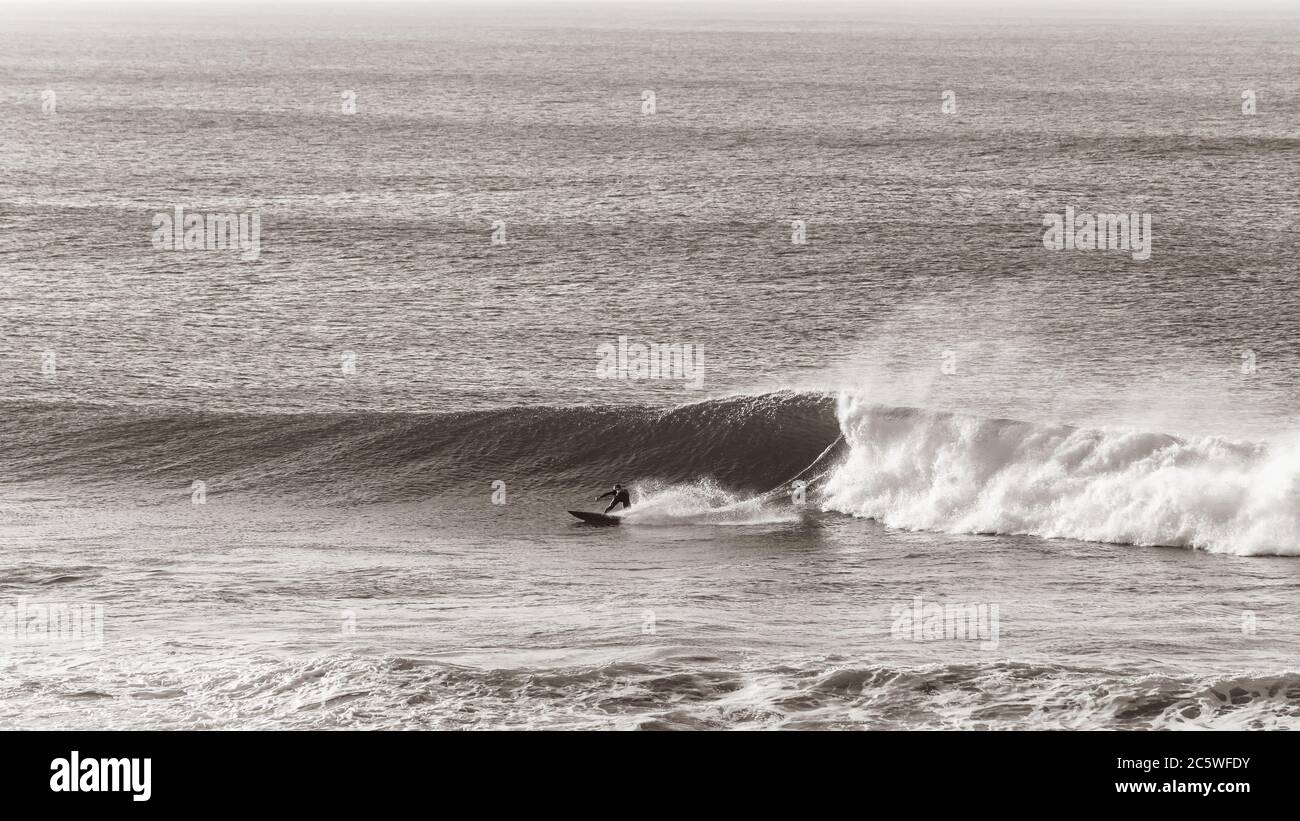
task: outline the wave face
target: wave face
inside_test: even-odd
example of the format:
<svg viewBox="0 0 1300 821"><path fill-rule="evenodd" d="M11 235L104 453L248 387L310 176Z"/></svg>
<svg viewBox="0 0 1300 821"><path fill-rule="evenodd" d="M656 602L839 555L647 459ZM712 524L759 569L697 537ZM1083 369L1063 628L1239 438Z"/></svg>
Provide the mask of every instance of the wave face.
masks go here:
<svg viewBox="0 0 1300 821"><path fill-rule="evenodd" d="M845 395L837 410L849 452L825 485L825 508L877 520L894 528L969 533L1025 534L1113 543L1189 547L1234 554L1300 554L1300 450L1293 445L1236 443L1213 437L1187 438L1128 430L1087 429L878 407Z"/></svg>
<svg viewBox="0 0 1300 821"><path fill-rule="evenodd" d="M93 481L164 483L183 487L202 477L213 492L311 493L380 501L428 499L463 487L481 493L493 479L513 480L511 487L574 490L603 488L616 481L671 491L670 485L729 489L708 494L728 504L743 501L743 494L768 490L806 468L838 435L833 397L820 394L777 393L712 400L667 409L642 406L525 407L467 412L416 414L184 414L42 406L11 406L0 418L0 468L6 481L70 477Z"/></svg>

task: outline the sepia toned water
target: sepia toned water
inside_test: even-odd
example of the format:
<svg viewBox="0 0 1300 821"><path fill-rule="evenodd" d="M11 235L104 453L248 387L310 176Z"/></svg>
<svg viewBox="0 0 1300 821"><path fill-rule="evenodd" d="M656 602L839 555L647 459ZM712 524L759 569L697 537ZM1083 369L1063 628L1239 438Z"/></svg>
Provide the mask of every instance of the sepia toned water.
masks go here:
<svg viewBox="0 0 1300 821"><path fill-rule="evenodd" d="M334 7L0 9L0 372L0 726L8 728L1245 728L1300 725L1300 363L1296 254L1300 239L1300 21L1293 12L1073 14L834 7ZM1045 248L1045 214L1147 216L1151 252ZM257 216L257 247L192 251L155 247L160 221L184 213ZM619 528L587 527L569 516L617 481L632 487L634 505ZM653 379L620 349L674 345Z"/></svg>

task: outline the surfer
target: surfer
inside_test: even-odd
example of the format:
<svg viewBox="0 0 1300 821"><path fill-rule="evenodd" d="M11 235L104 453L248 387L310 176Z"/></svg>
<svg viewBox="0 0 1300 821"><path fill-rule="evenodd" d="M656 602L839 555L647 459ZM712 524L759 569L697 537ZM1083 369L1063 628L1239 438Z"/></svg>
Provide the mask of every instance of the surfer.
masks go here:
<svg viewBox="0 0 1300 821"><path fill-rule="evenodd" d="M625 509L630 508L630 496L628 491L616 482L612 490L596 497L597 502L611 496L614 497L609 505L603 513L608 514L619 504L623 504Z"/></svg>

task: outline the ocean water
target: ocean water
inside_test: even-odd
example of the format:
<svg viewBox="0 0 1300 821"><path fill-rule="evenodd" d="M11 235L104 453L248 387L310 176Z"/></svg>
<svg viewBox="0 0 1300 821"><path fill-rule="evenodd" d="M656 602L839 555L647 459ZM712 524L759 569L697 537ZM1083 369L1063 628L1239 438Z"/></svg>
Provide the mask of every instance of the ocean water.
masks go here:
<svg viewBox="0 0 1300 821"><path fill-rule="evenodd" d="M279 10L206 6L157 9L5 7L0 13L0 370L0 728L1262 728L1300 725L1300 312L1295 255L1300 237L1300 18L1293 12L1008 14L839 6L320 7ZM1152 254L1045 249L1043 216L1065 212L1149 214ZM259 254L154 248L154 217L185 211L258 215ZM683 346L700 377L621 378L602 369L619 341ZM618 528L587 527L569 516L617 481L631 486L635 503ZM82 616L72 632L50 626L59 609Z"/></svg>

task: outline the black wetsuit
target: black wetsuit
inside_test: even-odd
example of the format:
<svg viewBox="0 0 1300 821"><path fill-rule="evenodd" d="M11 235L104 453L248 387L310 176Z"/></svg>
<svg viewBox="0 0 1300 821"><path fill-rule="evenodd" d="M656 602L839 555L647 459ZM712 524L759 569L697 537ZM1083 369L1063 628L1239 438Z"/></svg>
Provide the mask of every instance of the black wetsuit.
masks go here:
<svg viewBox="0 0 1300 821"><path fill-rule="evenodd" d="M608 513L612 510L619 504L623 504L625 509L630 507L630 494L626 488L621 488L617 490L612 490L598 497L598 501L613 495L613 499L604 512Z"/></svg>

